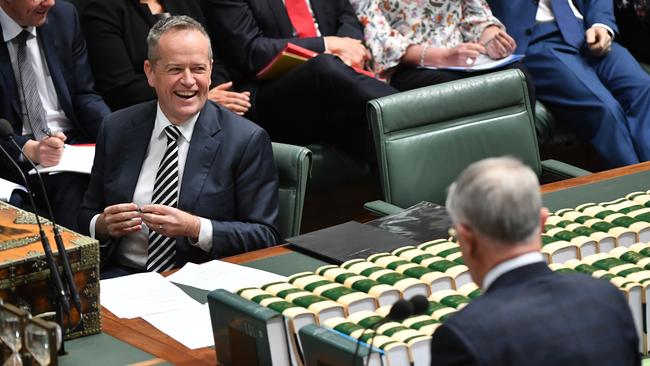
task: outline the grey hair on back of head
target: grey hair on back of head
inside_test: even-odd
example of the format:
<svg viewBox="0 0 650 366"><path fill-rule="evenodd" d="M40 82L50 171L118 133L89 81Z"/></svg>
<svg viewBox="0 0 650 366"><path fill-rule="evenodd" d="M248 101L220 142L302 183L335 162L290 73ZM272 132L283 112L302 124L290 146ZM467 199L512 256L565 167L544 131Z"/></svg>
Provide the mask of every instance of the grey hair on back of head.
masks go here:
<svg viewBox="0 0 650 366"><path fill-rule="evenodd" d="M535 235L539 235L540 212L542 204L538 178L534 172L520 161L512 157L488 158L474 163L466 168L449 188L446 204L449 213L454 224L463 224L503 243L515 244L529 241Z"/></svg>
<svg viewBox="0 0 650 366"><path fill-rule="evenodd" d="M154 63L159 59L158 45L160 38L166 33L173 31L192 30L200 32L208 41L208 53L209 59L213 58L212 48L209 36L204 27L196 20L188 16L182 15L172 16L161 19L154 24L150 30L147 37L148 53L148 61Z"/></svg>

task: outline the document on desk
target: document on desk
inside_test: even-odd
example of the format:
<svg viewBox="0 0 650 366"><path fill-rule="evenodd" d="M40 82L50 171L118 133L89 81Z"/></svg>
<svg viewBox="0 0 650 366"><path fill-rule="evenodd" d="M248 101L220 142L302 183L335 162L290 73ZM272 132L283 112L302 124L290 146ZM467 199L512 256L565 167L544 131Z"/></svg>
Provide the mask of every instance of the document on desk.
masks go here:
<svg viewBox="0 0 650 366"><path fill-rule="evenodd" d="M143 319L153 326L185 346L190 349L195 349L212 346L214 345L214 339L208 304L200 304L198 303L188 308L179 309L157 314L143 316Z"/></svg>
<svg viewBox="0 0 650 366"><path fill-rule="evenodd" d="M14 191L18 190L20 191L27 192L27 189L23 186L4 179L0 178L0 201L9 202L10 198Z"/></svg>
<svg viewBox="0 0 650 366"><path fill-rule="evenodd" d="M77 173L90 174L92 169L95 152L95 145L68 145L66 144L59 164L47 168L40 165L36 167L40 173L49 173L72 172ZM29 172L30 176L36 174L36 170L32 169Z"/></svg>
<svg viewBox="0 0 650 366"><path fill-rule="evenodd" d="M186 293L159 274L154 272L147 272L100 281L100 304L118 317L129 319L181 309L185 310L199 303L190 297Z"/></svg>
<svg viewBox="0 0 650 366"><path fill-rule="evenodd" d="M502 59L496 60L491 59L486 55L481 54L475 61L472 65L464 66L437 67L429 66L424 66L424 68L445 70L466 71L464 72L480 71L494 69L513 63L520 60L524 58L524 54L512 54Z"/></svg>
<svg viewBox="0 0 650 366"><path fill-rule="evenodd" d="M182 269L167 277L168 280L175 283L210 291L217 289L223 289L233 292L241 288L248 287L258 287L264 284L277 281L286 281L286 277L269 272L226 262L215 260L201 264L187 263Z"/></svg>

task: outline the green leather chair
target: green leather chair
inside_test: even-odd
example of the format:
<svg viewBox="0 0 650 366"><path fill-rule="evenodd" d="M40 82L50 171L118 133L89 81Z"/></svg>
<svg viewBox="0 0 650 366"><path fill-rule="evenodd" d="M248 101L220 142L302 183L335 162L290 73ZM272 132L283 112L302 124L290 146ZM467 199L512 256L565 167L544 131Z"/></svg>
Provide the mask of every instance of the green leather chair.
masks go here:
<svg viewBox="0 0 650 366"><path fill-rule="evenodd" d="M273 142L272 147L275 161L278 169L279 181L279 228L282 239L298 235L300 231L305 193L311 165L311 151L304 147Z"/></svg>
<svg viewBox="0 0 650 366"><path fill-rule="evenodd" d="M507 70L404 92L370 101L368 105L368 114L374 138L384 201L374 201L364 205L368 210L381 215L397 212L420 201L427 201L444 204L448 186L466 166L475 161L492 156L511 155L519 158L541 176L542 168L562 177L570 177L589 174L589 172L557 161L540 161L534 119L527 93L524 74L517 70Z"/></svg>

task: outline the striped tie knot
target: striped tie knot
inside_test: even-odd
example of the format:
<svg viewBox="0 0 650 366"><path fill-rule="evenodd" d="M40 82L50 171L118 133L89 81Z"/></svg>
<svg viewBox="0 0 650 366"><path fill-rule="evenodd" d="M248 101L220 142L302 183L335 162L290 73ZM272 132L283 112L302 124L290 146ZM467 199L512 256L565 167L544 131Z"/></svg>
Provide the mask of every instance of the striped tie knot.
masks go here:
<svg viewBox="0 0 650 366"><path fill-rule="evenodd" d="M170 126L165 127L164 132L166 133L168 140L173 141L177 141L180 135L180 131L177 126L172 125L168 125Z"/></svg>

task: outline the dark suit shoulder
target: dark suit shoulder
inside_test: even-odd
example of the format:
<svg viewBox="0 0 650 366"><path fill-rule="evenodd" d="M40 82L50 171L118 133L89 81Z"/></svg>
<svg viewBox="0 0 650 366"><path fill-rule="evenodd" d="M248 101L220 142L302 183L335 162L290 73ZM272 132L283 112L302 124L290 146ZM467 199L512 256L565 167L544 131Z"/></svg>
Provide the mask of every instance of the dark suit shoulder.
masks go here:
<svg viewBox="0 0 650 366"><path fill-rule="evenodd" d="M206 104L206 111L209 113L214 113L221 126L229 133L233 132L237 134L243 134L248 136L260 133L266 134L266 131L260 126L248 119L232 112L226 108L210 100Z"/></svg>
<svg viewBox="0 0 650 366"><path fill-rule="evenodd" d="M150 101L133 105L113 112L106 117L104 121L104 130L107 132L122 130L130 127L134 121L139 121L144 124L149 118L153 123L155 116L157 103L157 99Z"/></svg>

